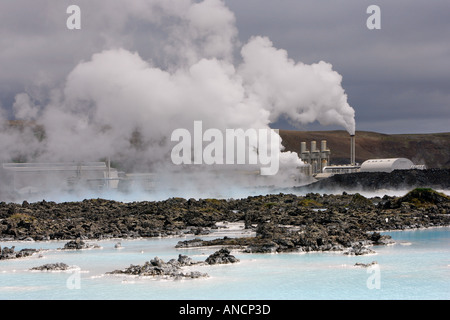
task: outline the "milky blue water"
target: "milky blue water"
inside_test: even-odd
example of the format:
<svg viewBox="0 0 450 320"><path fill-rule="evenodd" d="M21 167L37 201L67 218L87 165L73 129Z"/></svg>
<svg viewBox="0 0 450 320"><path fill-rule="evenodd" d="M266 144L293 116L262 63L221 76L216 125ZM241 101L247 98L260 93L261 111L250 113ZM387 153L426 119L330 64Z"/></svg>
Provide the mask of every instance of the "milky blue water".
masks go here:
<svg viewBox="0 0 450 320"><path fill-rule="evenodd" d="M207 278L188 280L144 279L104 274L109 271L126 268L131 264L142 264L156 256L166 261L178 257L179 253L188 255L195 260L201 261L218 249L175 249L175 244L179 241L194 237L158 239L87 241L92 244L98 244L102 248L74 251L59 251L67 241L35 242L2 242L1 246L16 246L16 250L23 248L41 248L46 250L37 255L26 258L0 261L0 299L175 299L260 299L273 300L313 299L450 299L450 227L419 230L390 232L396 245L371 247L377 254L366 256L348 256L338 253L247 254L239 252L231 252L241 261L236 264L192 267L193 269L210 274ZM62 262L74 267L69 272L41 272L28 270L33 267L55 262ZM369 263L373 261L378 263L368 268L354 266L356 262ZM223 237L222 233L209 235L210 238ZM121 250L113 247L118 241L122 244ZM229 235L236 235L237 231L233 229Z"/></svg>

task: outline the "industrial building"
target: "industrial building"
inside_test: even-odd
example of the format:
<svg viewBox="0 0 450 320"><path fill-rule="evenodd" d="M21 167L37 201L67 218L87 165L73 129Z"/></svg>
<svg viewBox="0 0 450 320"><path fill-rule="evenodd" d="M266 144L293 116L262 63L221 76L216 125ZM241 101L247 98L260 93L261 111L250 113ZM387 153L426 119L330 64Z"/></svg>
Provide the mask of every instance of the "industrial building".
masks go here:
<svg viewBox="0 0 450 320"><path fill-rule="evenodd" d="M316 141L311 141L311 149L307 150L306 142L301 142L301 148L300 157L305 164L307 169L305 173L309 175L314 175L322 172L323 168L329 165L331 151L327 148L327 144L326 140L321 140L321 149L317 149Z"/></svg>
<svg viewBox="0 0 450 320"><path fill-rule="evenodd" d="M143 191L154 191L158 180L156 175L151 173L128 173L118 172L116 168L111 168L109 161L103 162L38 163L3 163L0 169L0 194L11 194L21 196L44 194L48 192L69 192L79 190L90 190L94 191L113 190L124 192L132 191L137 189ZM309 151L306 142L301 142L300 158L306 165L298 167L303 174L318 179L326 178L336 174L344 174L358 172L391 172L395 170L426 169L425 165L415 165L411 160L404 158L372 159L366 160L360 166L355 159L355 135L350 135L350 153L349 164L343 165L330 165L331 151L327 146L327 140L322 140L318 150L316 141L311 141Z"/></svg>
<svg viewBox="0 0 450 320"><path fill-rule="evenodd" d="M126 174L110 166L109 161L105 162L81 162L45 163L3 163L0 168L0 195L8 195L14 197L24 197L35 196L52 193L67 193L79 191L90 191L99 192L111 190L116 190L122 192L128 192L133 190L152 191L155 189L155 185L156 175L149 173L132 173Z"/></svg>
<svg viewBox="0 0 450 320"><path fill-rule="evenodd" d="M335 174L340 174L358 172L360 167L355 161L355 135L350 135L350 164L346 165L330 165L330 160L331 150L327 146L327 141L322 139L320 151L316 146L316 141L311 141L311 151L307 150L306 146L306 142L301 142L301 148L300 157L305 164L307 164L306 169L303 169L303 173L314 177L318 179L325 178Z"/></svg>
<svg viewBox="0 0 450 320"><path fill-rule="evenodd" d="M360 172L391 172L395 170L400 170L421 169L425 169L425 165L415 165L411 160L404 158L390 158L386 159L371 159L364 161L361 165Z"/></svg>
<svg viewBox="0 0 450 320"><path fill-rule="evenodd" d="M306 142L301 142L301 150L300 157L307 165L303 172L318 179L326 178L336 174L342 174L358 172L391 172L395 170L404 170L417 169L421 170L426 169L426 165L415 165L411 160L404 158L370 159L364 161L361 165L357 163L355 155L356 151L355 144L355 135L350 135L350 158L349 164L343 165L330 165L330 157L331 151L327 148L325 139L321 143L321 149L317 150L315 141L311 141L311 151L306 150Z"/></svg>
<svg viewBox="0 0 450 320"><path fill-rule="evenodd" d="M1 169L2 185L8 185L9 190L21 195L37 194L50 191L69 191L74 190L80 187L92 190L100 190L113 188L117 188L118 184L118 173L116 169L110 167L108 163L104 162L85 162L81 163L3 163Z"/></svg>

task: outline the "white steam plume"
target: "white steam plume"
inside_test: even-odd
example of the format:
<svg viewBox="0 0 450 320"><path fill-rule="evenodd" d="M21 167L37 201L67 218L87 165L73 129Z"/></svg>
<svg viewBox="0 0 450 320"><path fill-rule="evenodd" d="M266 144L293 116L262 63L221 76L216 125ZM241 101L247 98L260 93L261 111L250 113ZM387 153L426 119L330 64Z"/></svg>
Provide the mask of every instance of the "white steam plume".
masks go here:
<svg viewBox="0 0 450 320"><path fill-rule="evenodd" d="M79 63L70 73L62 87L53 90L46 105L38 107L26 93L17 94L14 110L16 118L31 120L43 130L41 136L30 127L19 133L4 129L0 133L3 162L20 156L29 161L96 161L107 157L123 164L130 170L143 171L157 171L162 175L161 184L170 187L174 182L166 172L174 169L170 162L171 134L177 128L192 129L194 121L201 120L205 128L216 128L222 130L229 128L267 128L281 116L286 116L294 125L319 121L322 125L339 124L354 134L354 110L347 104L347 97L341 85L342 77L326 62L308 65L290 60L286 51L274 48L269 39L264 37L254 37L241 47L242 62L238 65L233 64L233 50L238 46L234 15L220 0L207 0L197 3L193 1L171 1L177 6L169 6L167 0L133 1L128 14L139 17L168 30L168 39L160 45L164 54L170 54L174 59L170 66L164 68L146 60L138 53L123 48L106 50L93 55L90 60ZM278 185L294 172L303 164L295 153L281 152L280 166L287 169L268 182ZM192 184L192 176L185 176L186 185ZM177 186L184 183L179 174L176 179ZM163 25L167 19L177 24L169 26ZM198 175L203 170L190 168ZM160 15L155 17L155 7Z"/></svg>
<svg viewBox="0 0 450 320"><path fill-rule="evenodd" d="M286 50L276 50L268 38L256 37L243 47L242 54L244 61L239 70L244 80L246 89L250 96L270 112L270 119L273 123L282 115L286 115L292 124L305 124L317 121L324 125L338 124L344 127L351 135L355 132L354 110L347 102L347 97L341 85L342 76L332 70L332 65L323 61L310 65L295 62L289 58Z"/></svg>

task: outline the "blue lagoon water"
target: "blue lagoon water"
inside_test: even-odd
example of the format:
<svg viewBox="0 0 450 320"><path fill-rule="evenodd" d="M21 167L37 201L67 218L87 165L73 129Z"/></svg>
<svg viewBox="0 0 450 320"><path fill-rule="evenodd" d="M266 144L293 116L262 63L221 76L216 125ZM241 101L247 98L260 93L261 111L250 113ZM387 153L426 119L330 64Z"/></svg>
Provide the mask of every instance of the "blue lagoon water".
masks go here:
<svg viewBox="0 0 450 320"><path fill-rule="evenodd" d="M377 254L362 256L348 256L341 253L294 253L272 254L248 254L236 251L231 253L241 260L235 264L207 266L195 266L191 269L210 274L207 278L184 280L155 279L113 275L105 275L110 271L127 268L130 264L141 265L157 256L165 261L175 258L180 254L185 254L198 261L203 261L218 248L196 249L178 249L174 247L178 241L190 239L195 237L121 240L86 241L102 248L75 251L59 250L67 241L31 242L2 242L1 246L16 246L16 251L25 248L40 248L46 250L27 258L0 261L0 299L116 299L203 300L250 300L345 299L450 299L450 227L417 230L388 232L397 243L393 245L373 247ZM73 267L70 271L58 272L30 271L30 268L56 262L63 262ZM356 262L367 263L378 262L374 266L366 268L354 266ZM224 231L220 234L210 234L202 239L223 237ZM239 234L239 230L228 231L230 236ZM113 247L120 241L122 249Z"/></svg>

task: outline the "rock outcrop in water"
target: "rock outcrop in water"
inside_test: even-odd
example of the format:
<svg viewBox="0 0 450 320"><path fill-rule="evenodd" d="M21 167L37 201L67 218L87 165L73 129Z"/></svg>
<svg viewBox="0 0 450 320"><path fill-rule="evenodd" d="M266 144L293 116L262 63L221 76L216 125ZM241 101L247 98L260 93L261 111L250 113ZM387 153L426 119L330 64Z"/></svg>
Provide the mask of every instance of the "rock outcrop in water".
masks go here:
<svg viewBox="0 0 450 320"><path fill-rule="evenodd" d="M230 250L226 249L227 248L223 248L209 256L205 261L206 263L210 265L219 264L224 264L235 263L239 262L239 259L232 255L231 254Z"/></svg>
<svg viewBox="0 0 450 320"><path fill-rule="evenodd" d="M198 271L184 271L184 267L221 264L235 263L239 262L239 259L235 258L228 249L223 248L211 254L205 261L194 261L188 256L180 254L177 259L172 259L167 262L164 261L158 257L144 263L144 265L130 265L130 267L120 270L109 272L106 274L129 275L143 277L153 277L175 279L183 279L187 278L192 279L207 277L210 276L206 273L202 273Z"/></svg>
<svg viewBox="0 0 450 320"><path fill-rule="evenodd" d="M9 248L7 247L0 247L0 260L13 259L27 257L39 252L39 250L35 249L30 249L26 248L19 251L15 251L15 246L13 246Z"/></svg>
<svg viewBox="0 0 450 320"><path fill-rule="evenodd" d="M373 266L378 265L378 262L377 261L373 261L370 263L359 263L361 262L355 263L354 267L355 266L356 267L369 268Z"/></svg>
<svg viewBox="0 0 450 320"><path fill-rule="evenodd" d="M52 263L48 264L45 264L41 266L31 268L30 270L35 271L65 271L69 269L70 268L69 265L68 265L64 263Z"/></svg>
<svg viewBox="0 0 450 320"><path fill-rule="evenodd" d="M79 239L68 241L64 246L63 250L79 250L86 249L99 248L101 247L95 244L90 244L86 243L80 239L78 238Z"/></svg>
<svg viewBox="0 0 450 320"><path fill-rule="evenodd" d="M190 271L184 272L182 268L187 266L191 266L196 264L200 264L203 262L196 262L187 256L179 254L178 260L172 259L167 262L164 261L158 257L144 263L144 265L131 265L127 268L122 270L117 270L106 273L109 274L130 275L144 277L157 277L178 279L187 278L194 279L208 276L208 274L195 271Z"/></svg>

